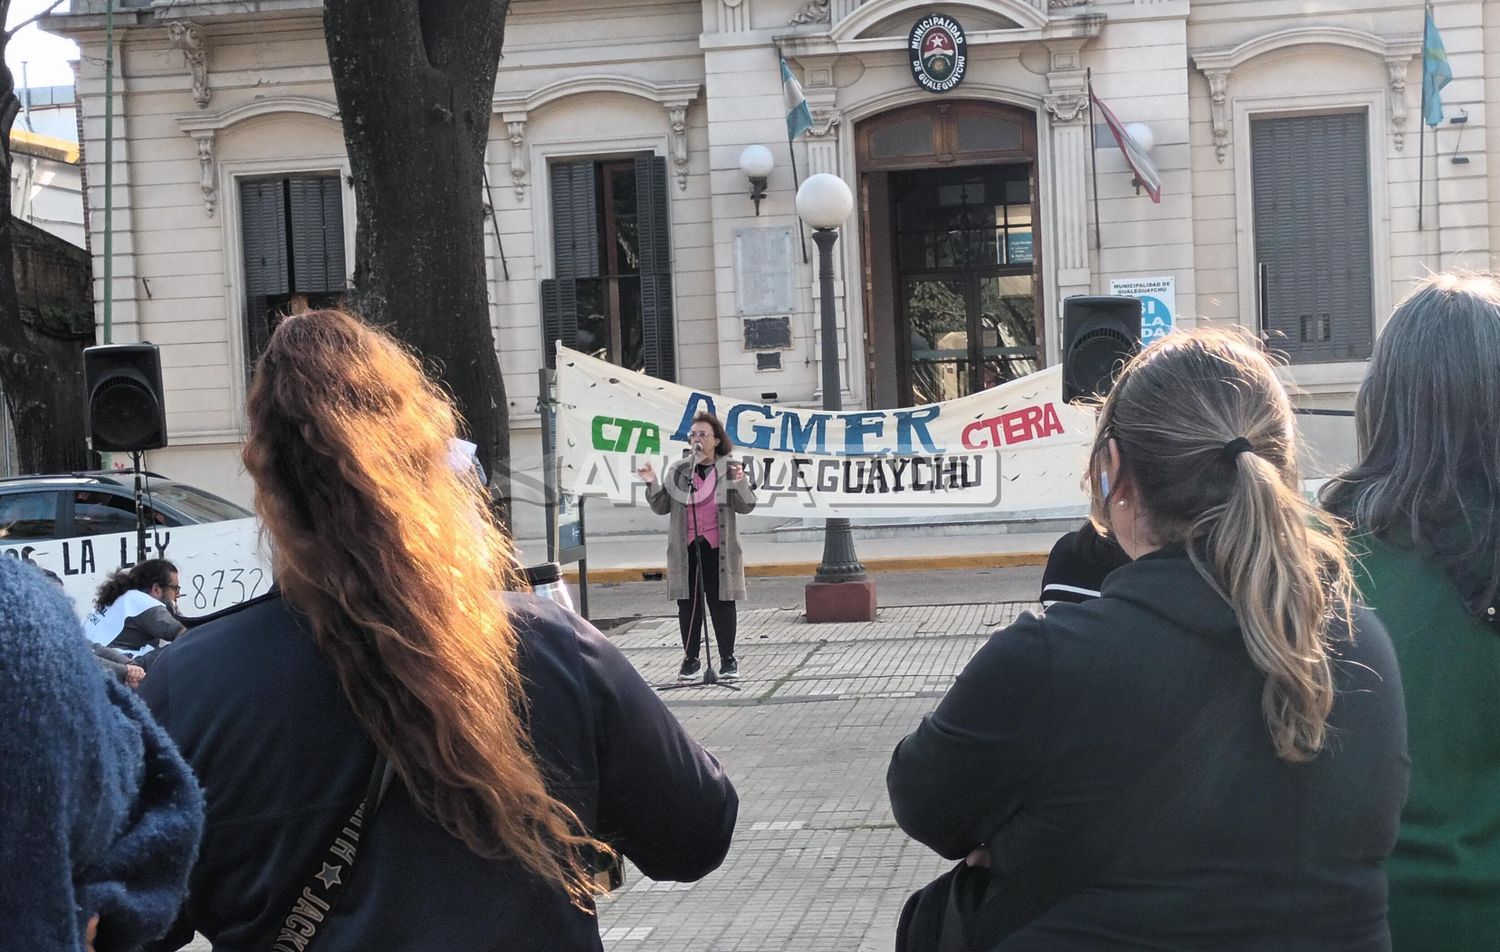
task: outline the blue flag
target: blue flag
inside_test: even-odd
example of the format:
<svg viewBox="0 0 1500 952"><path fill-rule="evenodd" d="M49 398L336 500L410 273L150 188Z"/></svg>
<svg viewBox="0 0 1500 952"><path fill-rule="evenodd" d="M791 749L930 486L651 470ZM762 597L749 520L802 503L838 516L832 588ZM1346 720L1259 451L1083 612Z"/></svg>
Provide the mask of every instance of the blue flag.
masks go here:
<svg viewBox="0 0 1500 952"><path fill-rule="evenodd" d="M1452 79L1452 73L1440 35L1435 23L1432 6L1426 6L1423 56L1422 91L1423 119L1429 127L1436 127L1444 120L1440 92Z"/></svg>
<svg viewBox="0 0 1500 952"><path fill-rule="evenodd" d="M780 66L787 114L786 118L789 141L793 141L812 128L813 122L811 114L801 87L784 59L781 59Z"/></svg>

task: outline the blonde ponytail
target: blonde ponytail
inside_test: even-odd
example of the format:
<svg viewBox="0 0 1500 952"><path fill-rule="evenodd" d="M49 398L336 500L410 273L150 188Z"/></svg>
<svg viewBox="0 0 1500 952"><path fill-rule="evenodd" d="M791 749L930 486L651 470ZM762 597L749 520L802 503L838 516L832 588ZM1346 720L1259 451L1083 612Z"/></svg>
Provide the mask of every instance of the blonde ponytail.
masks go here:
<svg viewBox="0 0 1500 952"><path fill-rule="evenodd" d="M1272 364L1252 338L1222 330L1203 329L1171 335L1143 352L1126 367L1101 410L1089 477L1095 522L1107 530L1111 512L1099 482L1114 440L1124 481L1132 485L1155 545L1184 544L1196 568L1236 612L1249 659L1266 677L1261 703L1275 753L1288 763L1311 760L1326 743L1327 721L1335 699L1332 641L1352 635L1352 583L1341 522L1317 509L1301 492L1290 402Z"/></svg>
<svg viewBox="0 0 1500 952"><path fill-rule="evenodd" d="M1201 516L1196 526L1203 545L1189 548L1198 569L1216 585L1235 610L1249 658L1267 677L1262 696L1262 708L1278 758L1294 763L1310 759L1324 746L1327 720L1335 695L1328 634L1335 615L1343 621L1339 628L1350 632L1351 583L1340 526L1315 508L1271 463L1252 452L1240 453L1233 463L1235 471L1225 504Z"/></svg>

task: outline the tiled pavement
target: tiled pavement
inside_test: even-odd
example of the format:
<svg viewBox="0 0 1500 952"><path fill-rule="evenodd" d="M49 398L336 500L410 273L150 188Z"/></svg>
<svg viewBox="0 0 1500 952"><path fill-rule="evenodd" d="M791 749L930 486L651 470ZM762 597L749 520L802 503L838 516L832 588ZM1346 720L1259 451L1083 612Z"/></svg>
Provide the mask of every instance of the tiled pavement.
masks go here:
<svg viewBox="0 0 1500 952"><path fill-rule="evenodd" d="M630 867L624 888L600 905L601 929L609 952L739 952L748 950L858 952L892 949L896 915L905 896L943 870L947 864L904 836L894 825L884 791L884 772L894 743L930 711L955 675L993 629L1006 624L1028 605L1005 603L884 609L873 624L807 625L794 611L745 611L740 618L741 693L706 687L663 694L690 732L724 763L741 796L739 827L724 866L696 885L654 883ZM649 620L614 638L650 682L670 683L681 657L675 619Z"/></svg>
<svg viewBox="0 0 1500 952"><path fill-rule="evenodd" d="M770 609L741 612L738 651L743 676L739 692L709 687L665 692L663 697L692 734L723 762L741 795L739 822L731 851L721 869L695 884L656 883L629 866L625 886L600 904L600 926L607 952L886 952L893 947L895 922L904 897L945 869L946 863L906 837L893 825L883 780L892 747L936 704L958 671L994 629L1008 623L1030 604L985 603L882 609L875 623L807 625L796 612ZM682 656L675 618L642 621L613 639L651 683L671 684ZM188 952L208 952L208 943L200 939Z"/></svg>

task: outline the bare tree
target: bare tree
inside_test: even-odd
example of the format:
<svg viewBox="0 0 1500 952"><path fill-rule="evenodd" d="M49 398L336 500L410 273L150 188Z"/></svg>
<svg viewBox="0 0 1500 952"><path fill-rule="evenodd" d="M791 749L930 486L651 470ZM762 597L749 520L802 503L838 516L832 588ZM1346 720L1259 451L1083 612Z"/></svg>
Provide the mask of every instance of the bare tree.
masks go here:
<svg viewBox="0 0 1500 952"><path fill-rule="evenodd" d="M324 29L357 203L353 306L369 320L388 326L429 360L455 398L487 471L503 478L509 467L508 410L491 327L484 261L482 178L493 96L509 0L325 0Z"/></svg>
<svg viewBox="0 0 1500 952"><path fill-rule="evenodd" d="M86 468L88 459L81 358L76 341L56 339L23 321L16 278L10 181L12 170L11 133L20 108L11 70L2 60L6 48L16 32L60 6L62 0L56 0L46 11L0 34L0 167L4 173L4 188L0 190L0 382L14 426L22 471L32 472L62 472ZM8 18L11 0L0 0L0 24Z"/></svg>

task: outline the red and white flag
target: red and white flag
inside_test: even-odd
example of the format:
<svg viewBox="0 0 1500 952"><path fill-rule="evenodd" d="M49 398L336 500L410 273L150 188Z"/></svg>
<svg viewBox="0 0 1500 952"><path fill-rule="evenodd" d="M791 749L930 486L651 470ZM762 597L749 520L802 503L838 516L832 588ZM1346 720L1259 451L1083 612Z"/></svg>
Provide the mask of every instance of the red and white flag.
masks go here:
<svg viewBox="0 0 1500 952"><path fill-rule="evenodd" d="M1161 200L1160 190L1161 184L1160 175L1146 152L1130 134L1114 114L1093 91L1091 85L1089 91L1093 104L1102 114L1109 131L1120 149L1138 184L1145 189L1153 202L1159 204Z"/></svg>

